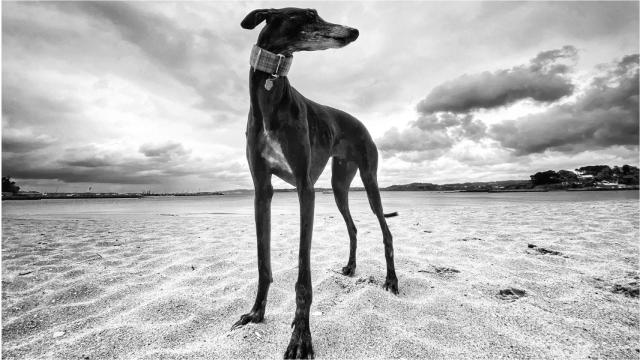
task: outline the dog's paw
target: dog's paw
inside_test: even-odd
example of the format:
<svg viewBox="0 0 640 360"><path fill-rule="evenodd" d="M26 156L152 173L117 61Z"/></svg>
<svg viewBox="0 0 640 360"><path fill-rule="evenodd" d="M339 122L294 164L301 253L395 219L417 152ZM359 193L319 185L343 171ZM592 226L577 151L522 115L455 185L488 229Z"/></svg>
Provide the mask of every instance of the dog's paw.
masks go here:
<svg viewBox="0 0 640 360"><path fill-rule="evenodd" d="M387 278L383 286L384 289L391 292L396 295L398 295L399 292L398 287L398 282L397 278L395 278L391 279Z"/></svg>
<svg viewBox="0 0 640 360"><path fill-rule="evenodd" d="M352 276L355 274L355 270L356 266L354 265L348 264L348 265L342 268L342 273L343 275L351 277Z"/></svg>
<svg viewBox="0 0 640 360"><path fill-rule="evenodd" d="M246 314L242 315L240 319L232 326L231 330L234 330L243 326L249 323L250 322L257 323L262 321L263 319L263 314L261 314L254 312L253 312Z"/></svg>
<svg viewBox="0 0 640 360"><path fill-rule="evenodd" d="M308 329L304 330L299 330L301 327L295 326L292 334L290 342L285 352L284 357L286 359L314 359L314 353L312 344L310 331Z"/></svg>

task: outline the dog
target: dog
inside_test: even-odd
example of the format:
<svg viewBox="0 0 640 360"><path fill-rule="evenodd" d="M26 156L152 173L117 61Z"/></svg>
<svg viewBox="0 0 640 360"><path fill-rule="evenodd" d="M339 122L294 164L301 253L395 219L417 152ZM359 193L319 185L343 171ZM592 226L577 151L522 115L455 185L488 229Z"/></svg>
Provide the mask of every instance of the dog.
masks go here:
<svg viewBox="0 0 640 360"><path fill-rule="evenodd" d="M309 325L309 315L312 298L310 255L314 213L314 185L328 162L332 157L332 188L337 206L346 224L350 240L350 251L347 265L341 269L344 275L352 276L356 268L357 231L349 211L348 190L358 169L367 194L370 206L378 220L382 231L387 271L383 288L398 295L398 282L395 271L392 236L387 225L381 202L377 180L378 152L370 134L361 122L345 112L313 102L303 96L291 86L286 75L292 63L292 54L297 51L312 51L343 47L355 40L359 34L357 29L326 22L312 9L285 8L281 9L259 9L251 12L240 22L243 29L253 29L264 21L266 25L260 33L251 53L249 78L250 108L246 132L246 153L255 191L254 199L259 279L255 302L250 312L241 316L231 329L235 329L251 322L261 322L264 318L267 296L272 277L270 257L270 208L273 192L271 181L273 175L296 187L300 206L300 236L298 274L296 285L296 311L292 325L293 331L289 344L284 354L284 358L313 358L314 353Z"/></svg>

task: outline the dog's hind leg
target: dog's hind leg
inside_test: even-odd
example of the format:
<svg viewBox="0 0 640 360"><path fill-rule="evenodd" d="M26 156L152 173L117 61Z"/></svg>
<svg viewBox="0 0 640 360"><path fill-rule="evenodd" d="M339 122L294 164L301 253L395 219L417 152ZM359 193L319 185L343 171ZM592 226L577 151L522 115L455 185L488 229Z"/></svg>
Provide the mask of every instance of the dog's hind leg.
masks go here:
<svg viewBox="0 0 640 360"><path fill-rule="evenodd" d="M264 317L268 291L272 280L272 274L270 256L270 239L271 231L270 224L271 216L270 212L273 189L271 183L271 174L263 174L255 178L254 177L255 193L254 201L257 238L258 265L259 277L258 289L255 302L250 312L241 316L241 318L232 326L232 330L252 322L256 323L262 321Z"/></svg>
<svg viewBox="0 0 640 360"><path fill-rule="evenodd" d="M349 276L354 275L356 266L357 230L353 221L349 210L348 197L349 188L352 181L358 168L356 163L334 157L332 161L332 178L331 182L334 196L337 206L346 224L347 229L350 241L350 249L348 262L346 266L342 268L342 274Z"/></svg>
<svg viewBox="0 0 640 360"><path fill-rule="evenodd" d="M395 271L393 243L392 236L385 220L378 186L376 173L377 169L377 152L374 147L375 156L370 156L368 163L360 166L360 175L366 190L370 205L372 210L378 219L383 235L383 241L385 249L385 255L387 270L386 280L383 287L397 295L398 293L398 283Z"/></svg>

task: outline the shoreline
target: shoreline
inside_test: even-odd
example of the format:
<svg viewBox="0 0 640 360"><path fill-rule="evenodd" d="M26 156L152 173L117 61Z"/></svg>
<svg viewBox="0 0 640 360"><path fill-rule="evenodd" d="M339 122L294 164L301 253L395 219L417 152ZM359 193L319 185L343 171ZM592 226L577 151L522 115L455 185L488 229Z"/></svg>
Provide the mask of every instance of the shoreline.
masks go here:
<svg viewBox="0 0 640 360"><path fill-rule="evenodd" d="M61 200L86 199L114 199L118 198L131 199L140 199L148 197L207 197L214 196L216 197L226 195L223 192L215 193L200 194L196 193L190 194L186 193L172 194L122 194L100 195L93 196L89 195L59 196L28 196L3 197L1 201L46 200L50 199ZM536 193L559 192L584 192L607 191L636 191L640 190L638 186L624 188L597 188L553 189L507 189L503 190L499 189L465 190L415 190L411 189L403 190L395 190L380 189L381 192L422 192L445 193ZM252 195L253 191L248 190L244 191L226 192L227 195ZM328 194L332 194L332 191L321 188L314 191L317 193ZM295 192L295 189L274 189L274 192ZM364 189L357 188L348 190L351 192L357 192L364 191Z"/></svg>

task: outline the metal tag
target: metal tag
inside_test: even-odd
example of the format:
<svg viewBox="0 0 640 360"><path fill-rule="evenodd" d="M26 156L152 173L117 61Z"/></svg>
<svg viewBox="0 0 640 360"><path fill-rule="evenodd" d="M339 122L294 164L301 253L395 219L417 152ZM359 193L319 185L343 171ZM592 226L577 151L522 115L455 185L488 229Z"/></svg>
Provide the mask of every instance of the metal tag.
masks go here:
<svg viewBox="0 0 640 360"><path fill-rule="evenodd" d="M270 91L273 86L273 79L270 78L265 81L265 85L264 86L267 91Z"/></svg>

